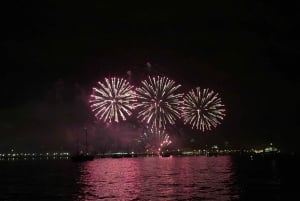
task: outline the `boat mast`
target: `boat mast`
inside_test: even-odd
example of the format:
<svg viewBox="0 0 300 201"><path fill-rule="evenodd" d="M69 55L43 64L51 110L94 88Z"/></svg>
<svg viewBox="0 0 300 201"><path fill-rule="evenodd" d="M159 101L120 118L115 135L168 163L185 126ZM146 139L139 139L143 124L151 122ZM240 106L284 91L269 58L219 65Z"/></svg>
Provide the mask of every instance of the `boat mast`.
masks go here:
<svg viewBox="0 0 300 201"><path fill-rule="evenodd" d="M85 152L88 153L88 148L87 135L87 128L85 128L85 139L86 137L85 142Z"/></svg>
<svg viewBox="0 0 300 201"><path fill-rule="evenodd" d="M80 153L79 152L79 138L77 134L76 145L76 154Z"/></svg>

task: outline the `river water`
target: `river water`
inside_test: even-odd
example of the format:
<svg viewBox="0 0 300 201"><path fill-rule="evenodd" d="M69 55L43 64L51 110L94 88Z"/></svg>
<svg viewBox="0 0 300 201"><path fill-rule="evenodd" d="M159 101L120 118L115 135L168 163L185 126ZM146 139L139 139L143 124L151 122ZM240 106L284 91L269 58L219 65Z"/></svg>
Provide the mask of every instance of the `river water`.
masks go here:
<svg viewBox="0 0 300 201"><path fill-rule="evenodd" d="M278 161L274 160L262 161L251 160L249 159L238 161L229 156L208 157L204 156L193 157L148 157L126 158L100 158L93 161L81 163L74 163L69 160L46 160L24 161L0 161L0 201L9 201L46 200L53 201L110 200L220 200L280 200L279 189L280 182Z"/></svg>

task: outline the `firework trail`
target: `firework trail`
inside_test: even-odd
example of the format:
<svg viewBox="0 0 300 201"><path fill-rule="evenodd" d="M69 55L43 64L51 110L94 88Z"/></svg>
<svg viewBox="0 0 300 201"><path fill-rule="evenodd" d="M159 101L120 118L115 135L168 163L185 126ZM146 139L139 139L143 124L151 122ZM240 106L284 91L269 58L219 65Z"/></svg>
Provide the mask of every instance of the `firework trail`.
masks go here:
<svg viewBox="0 0 300 201"><path fill-rule="evenodd" d="M181 86L176 84L175 81L171 80L166 77L157 76L155 77L148 77L148 79L141 82L141 87L136 89L136 106L138 111L137 118L142 122L148 125L150 128L163 129L166 127L166 124L175 124L175 120L180 116L180 100L183 94L177 92Z"/></svg>
<svg viewBox="0 0 300 201"><path fill-rule="evenodd" d="M115 122L119 122L121 118L122 120L126 120L126 117L130 116L134 107L135 97L132 84L131 86L128 81L122 78L118 78L112 77L114 78L105 78L105 82L98 82L99 86L98 88L93 87L93 93L90 97L90 105L95 116L98 120L102 120L108 123Z"/></svg>
<svg viewBox="0 0 300 201"><path fill-rule="evenodd" d="M204 131L207 130L211 130L212 127L216 127L225 116L225 107L222 103L221 98L219 98L217 93L209 89L202 89L198 86L195 90L193 89L188 92L183 98L182 107L182 112L181 116L185 124L190 124L194 128Z"/></svg>

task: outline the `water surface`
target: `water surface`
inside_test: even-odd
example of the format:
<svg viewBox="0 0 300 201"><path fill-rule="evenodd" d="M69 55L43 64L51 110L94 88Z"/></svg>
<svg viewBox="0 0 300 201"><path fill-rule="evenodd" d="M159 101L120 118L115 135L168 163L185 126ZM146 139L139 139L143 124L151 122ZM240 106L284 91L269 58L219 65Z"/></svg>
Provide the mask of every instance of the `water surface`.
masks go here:
<svg viewBox="0 0 300 201"><path fill-rule="evenodd" d="M208 157L202 156L196 157L153 157L121 158L117 159L111 158L103 158L92 161L81 163L74 163L68 160L14 161L0 161L0 166L1 170L0 175L1 182L0 187L0 200L6 201L29 200L54 200L58 201L63 200L73 201L88 200L279 200L279 173L277 161L260 162L248 160L242 161L235 161L229 156Z"/></svg>

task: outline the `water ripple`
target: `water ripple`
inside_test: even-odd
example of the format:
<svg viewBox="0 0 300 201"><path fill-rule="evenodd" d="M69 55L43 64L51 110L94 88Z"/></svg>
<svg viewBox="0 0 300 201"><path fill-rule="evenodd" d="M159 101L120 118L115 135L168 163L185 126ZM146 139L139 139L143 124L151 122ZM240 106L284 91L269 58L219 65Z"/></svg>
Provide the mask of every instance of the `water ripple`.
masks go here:
<svg viewBox="0 0 300 201"><path fill-rule="evenodd" d="M0 201L30 201L39 200L72 201L105 200L213 200L280 200L279 192L280 178L277 161L270 165L268 161L235 161L229 156L207 157L202 157L174 157L162 158L156 157L112 159L112 158L97 159L86 163L73 163L70 161L27 161L1 162L0 181Z"/></svg>
<svg viewBox="0 0 300 201"><path fill-rule="evenodd" d="M98 199L108 200L112 199L119 200L177 200L196 199L215 200L231 200L231 196L238 196L237 190L233 184L231 167L232 163L230 157L222 157L214 158L202 157L192 158L186 157L162 158L150 157L148 158L126 158L117 160L107 159L100 159L87 163L81 167L82 176L79 178L83 184L82 189L83 200Z"/></svg>

